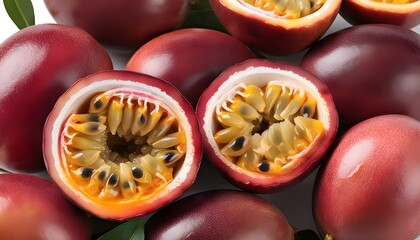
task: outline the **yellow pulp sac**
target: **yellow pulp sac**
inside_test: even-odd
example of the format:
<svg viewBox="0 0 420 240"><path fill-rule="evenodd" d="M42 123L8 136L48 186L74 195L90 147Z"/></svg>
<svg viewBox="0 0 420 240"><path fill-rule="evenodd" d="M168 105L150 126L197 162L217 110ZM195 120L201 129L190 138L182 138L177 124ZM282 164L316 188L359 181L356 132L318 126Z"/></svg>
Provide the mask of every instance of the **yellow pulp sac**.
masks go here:
<svg viewBox="0 0 420 240"><path fill-rule="evenodd" d="M371 0L373 1L385 3L398 4L404 4L413 3L419 0Z"/></svg>
<svg viewBox="0 0 420 240"><path fill-rule="evenodd" d="M323 123L318 119L316 114L317 102L310 94L301 89L278 84L270 81L263 89L251 84L245 85L236 91L235 95L222 104L216 111L216 116L218 125L214 138L224 156L238 166L246 170L257 172L264 172L278 174L283 172L283 166L287 165L292 159L296 155L308 148L324 131Z"/></svg>
<svg viewBox="0 0 420 240"><path fill-rule="evenodd" d="M92 97L88 112L73 114L68 118L63 131L64 143L62 149L67 167L71 177L79 188L88 195L107 201L125 201L148 197L172 181L174 166L184 158L186 147L185 133L179 125L176 117L163 107L144 98L138 97L132 94L111 92L105 92Z"/></svg>
<svg viewBox="0 0 420 240"><path fill-rule="evenodd" d="M272 13L273 15L289 19L295 19L303 17L308 15L318 10L324 4L326 0L240 0L247 4L260 9L266 12Z"/></svg>

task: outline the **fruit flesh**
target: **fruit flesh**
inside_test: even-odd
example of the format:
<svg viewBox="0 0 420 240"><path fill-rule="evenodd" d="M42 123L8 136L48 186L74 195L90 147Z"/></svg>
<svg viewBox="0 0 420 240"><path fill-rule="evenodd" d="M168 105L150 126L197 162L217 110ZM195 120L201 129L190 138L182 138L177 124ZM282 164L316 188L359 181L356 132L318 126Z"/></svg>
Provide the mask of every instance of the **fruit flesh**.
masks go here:
<svg viewBox="0 0 420 240"><path fill-rule="evenodd" d="M63 164L67 170L69 176L84 193L94 198L108 202L131 201L149 197L163 188L173 179L174 169L183 158L186 151L186 143L184 131L178 122L174 113L167 107L140 93L120 90L110 90L96 95L91 99L87 113L75 113L69 117L62 132L61 150L63 158Z"/></svg>
<svg viewBox="0 0 420 240"><path fill-rule="evenodd" d="M302 89L275 81L270 81L267 85L261 88L253 84L241 85L228 99L217 106L215 116L218 124L214 138L224 156L238 166L246 170L271 174L280 174L285 171L283 167L293 160L294 156L305 150L317 137L322 135L324 131L323 123L317 119L316 112L317 102L312 95Z"/></svg>
<svg viewBox="0 0 420 240"><path fill-rule="evenodd" d="M293 19L300 18L308 15L318 10L324 4L325 0L240 0L244 2L243 4L250 5L264 11L264 13L269 13L275 16L284 18Z"/></svg>

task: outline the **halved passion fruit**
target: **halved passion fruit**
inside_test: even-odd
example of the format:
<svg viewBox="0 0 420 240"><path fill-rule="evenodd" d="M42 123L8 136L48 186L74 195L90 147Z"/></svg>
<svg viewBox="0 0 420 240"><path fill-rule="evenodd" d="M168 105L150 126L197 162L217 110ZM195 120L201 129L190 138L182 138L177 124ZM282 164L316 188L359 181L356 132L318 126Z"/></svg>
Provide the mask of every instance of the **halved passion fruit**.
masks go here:
<svg viewBox="0 0 420 240"><path fill-rule="evenodd" d="M58 100L46 123L44 131L44 152L47 168L51 177L70 199L86 210L101 218L116 220L123 220L146 214L170 202L180 196L195 180L202 154L201 140L195 115L192 107L173 86L161 80L145 75L122 71L107 71L92 75L80 80Z"/></svg>
<svg viewBox="0 0 420 240"><path fill-rule="evenodd" d="M332 143L338 127L338 116L330 92L316 77L298 67L286 63L276 62L260 59L251 59L226 70L205 90L198 104L197 112L204 142L204 147L209 158L222 172L230 180L236 185L246 190L258 192L270 192L302 178L311 172Z"/></svg>
<svg viewBox="0 0 420 240"><path fill-rule="evenodd" d="M341 0L210 0L212 6L216 15L228 32L246 44L259 50L270 54L281 55L285 55L298 52L309 46L325 33L332 23L337 15L340 8Z"/></svg>
<svg viewBox="0 0 420 240"><path fill-rule="evenodd" d="M340 11L340 14L345 20L354 25L358 24L377 23L381 23L399 25L408 28L413 28L420 24L420 0L343 0L342 7Z"/></svg>

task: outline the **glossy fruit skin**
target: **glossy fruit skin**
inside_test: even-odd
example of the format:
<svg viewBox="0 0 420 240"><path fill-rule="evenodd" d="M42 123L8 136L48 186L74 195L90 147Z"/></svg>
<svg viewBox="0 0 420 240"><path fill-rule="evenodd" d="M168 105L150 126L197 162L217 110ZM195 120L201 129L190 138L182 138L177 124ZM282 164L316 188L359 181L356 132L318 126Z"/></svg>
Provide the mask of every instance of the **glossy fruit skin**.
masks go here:
<svg viewBox="0 0 420 240"><path fill-rule="evenodd" d="M393 24L408 28L413 28L420 24L420 2L416 2L409 4L384 4L380 2L367 1L359 0L343 0L341 9L340 10L340 14L345 20L354 25L361 24L371 24L375 23L380 24Z"/></svg>
<svg viewBox="0 0 420 240"><path fill-rule="evenodd" d="M126 66L126 70L134 71L147 74L167 81L177 87L193 106L195 106L201 94L214 79L224 70L232 65L236 64L255 57L254 53L238 40L226 34L214 30L194 28L173 31L155 38L144 45L133 55Z"/></svg>
<svg viewBox="0 0 420 240"><path fill-rule="evenodd" d="M21 174L0 174L0 197L2 200L0 206L0 239L14 239L53 240L57 239L70 240L75 239L86 240L90 239L92 230L87 215L78 209L65 199L60 190L52 183L37 176Z"/></svg>
<svg viewBox="0 0 420 240"><path fill-rule="evenodd" d="M185 192L194 182L201 162L202 152L202 141L196 117L193 109L186 99L180 94L178 90L168 83L159 79L143 74L133 72L118 70L102 71L83 78L78 81L58 99L46 122L44 129L43 148L45 163L48 172L51 178L69 199L86 211L100 218L115 221L123 221L148 214L165 205L175 200ZM80 98L85 97L87 99L94 93L122 87L129 88L126 83L131 84L139 84L158 89L171 97L183 110L191 129L192 136L187 138L188 143L186 155L190 156L187 164L183 170L185 174L179 176L172 181L173 184L169 190L169 185L156 196L151 197L142 202L128 201L126 203L108 204L103 204L100 202L96 202L88 196L81 194L79 189L70 182L66 176L65 171L61 165L60 159L56 157L55 153L58 146L55 145L60 133L56 128L64 124L65 119L59 119L62 110L71 98L79 99L73 104L80 105L86 104ZM89 96L79 96L80 91L86 91L89 86L91 91L86 93ZM121 83L114 83L110 88L105 82L110 80L115 81L119 81ZM144 91L140 87L133 90ZM188 146L192 149L188 151ZM187 162L185 158L183 162Z"/></svg>
<svg viewBox="0 0 420 240"><path fill-rule="evenodd" d="M275 205L264 199L256 195L244 192L232 190L212 190L188 196L160 210L151 217L145 224L145 235L146 239L162 240L168 239L186 239L190 240L209 239L256 239L267 240L271 239L294 240L294 235L293 230L285 217Z"/></svg>
<svg viewBox="0 0 420 240"><path fill-rule="evenodd" d="M297 66L283 62L278 62L262 59L251 59L244 62L234 65L223 72L214 80L201 96L197 106L197 116L203 140L203 146L207 157L216 167L226 179L236 186L247 191L259 193L269 193L277 191L303 179L313 171L319 164L325 154L334 141L338 126L338 117L331 94L328 89L318 78L301 68ZM205 124L207 113L214 110L207 105L209 101L218 90L227 91L230 89L218 89L224 82L229 80L229 77L237 72L245 70L249 68L260 66L285 71L291 71L303 77L315 85L317 89L326 103L330 115L329 120L329 129L319 145L313 148L313 152L301 164L291 171L282 175L266 175L263 173L255 173L248 171L242 170L238 167L232 167L227 165L224 159L218 157L219 153L214 149L210 142L214 136L206 134Z"/></svg>
<svg viewBox="0 0 420 240"><path fill-rule="evenodd" d="M322 166L318 174L314 192L313 205L314 217L321 235L330 234L334 239L347 240L371 240L416 239L420 233L420 190L419 186L420 166L420 122L412 118L402 115L383 115L363 121L346 132L332 153L330 158Z"/></svg>
<svg viewBox="0 0 420 240"><path fill-rule="evenodd" d="M109 1L93 0L88 2L81 0L44 0L47 7L53 18L59 23L78 26L84 29L100 42L106 45L125 50L129 49L134 50L149 40L161 34L172 30L180 26L184 20L186 16L188 8L188 0L165 0L161 1L151 0L126 0L122 1L116 0Z"/></svg>
<svg viewBox="0 0 420 240"><path fill-rule="evenodd" d="M377 24L367 24L350 27L329 35L314 46L303 58L300 66L317 76L328 86L332 94L340 116L340 128L347 129L359 122L374 116L393 113L408 115L420 120L420 110L414 103L420 101L420 36L414 32L398 26Z"/></svg>
<svg viewBox="0 0 420 240"><path fill-rule="evenodd" d="M263 52L274 55L287 55L301 51L309 46L324 34L333 22L339 11L341 0L328 1L317 11L305 17L291 20L272 17L262 14L256 12L240 10L237 6L235 7L232 0L209 0L216 15L222 24L227 30L231 34L247 45Z"/></svg>
<svg viewBox="0 0 420 240"><path fill-rule="evenodd" d="M57 98L79 78L98 71L112 69L112 63L109 56L104 48L82 29L74 27L54 24L40 24L23 29L11 36L0 45L0 96L0 168L13 172L32 172L42 170L44 166L42 155L42 132L45 121Z"/></svg>

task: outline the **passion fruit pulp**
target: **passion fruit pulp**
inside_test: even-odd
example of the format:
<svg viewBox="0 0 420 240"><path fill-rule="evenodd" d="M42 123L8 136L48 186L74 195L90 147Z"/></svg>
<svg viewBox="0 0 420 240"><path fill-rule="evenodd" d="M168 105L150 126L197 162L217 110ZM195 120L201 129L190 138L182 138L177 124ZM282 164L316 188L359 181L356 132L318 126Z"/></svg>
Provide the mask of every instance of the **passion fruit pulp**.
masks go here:
<svg viewBox="0 0 420 240"><path fill-rule="evenodd" d="M86 210L99 217L114 220L123 220L146 214L179 197L195 180L201 158L201 139L193 109L177 90L167 83L149 76L125 71L109 71L95 74L81 80L60 98L47 121L44 133L44 153L49 174L69 198Z"/></svg>
<svg viewBox="0 0 420 240"><path fill-rule="evenodd" d="M206 152L209 158L222 172L228 179L241 188L257 192L270 192L303 178L316 166L331 144L336 134L338 123L337 114L329 91L316 77L299 68L290 64L259 59L253 59L233 66L222 73L206 90L200 99L197 110Z"/></svg>

